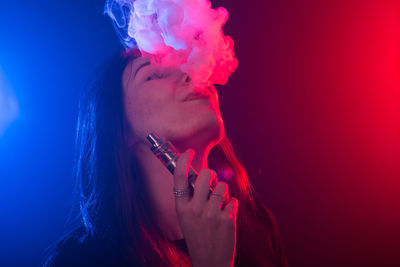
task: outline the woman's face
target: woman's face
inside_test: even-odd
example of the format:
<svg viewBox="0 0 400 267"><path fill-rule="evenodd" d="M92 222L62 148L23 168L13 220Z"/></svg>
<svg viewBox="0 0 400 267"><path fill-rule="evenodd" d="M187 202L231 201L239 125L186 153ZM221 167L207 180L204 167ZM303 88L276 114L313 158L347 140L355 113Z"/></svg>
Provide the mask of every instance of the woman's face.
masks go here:
<svg viewBox="0 0 400 267"><path fill-rule="evenodd" d="M132 143L139 141L147 142L145 140L148 134L154 131L159 135L166 138L179 147L180 142L183 146L196 147L195 141L199 144L214 145L218 143L224 135L224 127L219 107L218 96L215 87L207 88L194 88L189 76L176 68L168 67L163 67L151 64L148 58L139 57L129 63L125 69L122 76L124 109L131 131ZM193 94L204 90L208 96L193 97Z"/></svg>

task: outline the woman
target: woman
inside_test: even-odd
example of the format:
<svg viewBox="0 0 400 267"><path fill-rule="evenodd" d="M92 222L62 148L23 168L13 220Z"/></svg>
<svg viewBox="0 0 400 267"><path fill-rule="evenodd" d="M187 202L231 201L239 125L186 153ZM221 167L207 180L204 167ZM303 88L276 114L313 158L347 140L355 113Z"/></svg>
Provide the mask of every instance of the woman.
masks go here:
<svg viewBox="0 0 400 267"><path fill-rule="evenodd" d="M225 133L215 88L194 88L188 75L177 69L155 65L134 49L117 55L107 62L94 78L82 100L77 126L76 187L80 211L78 218L82 224L63 238L45 264L51 266L230 266L287 266L276 220L269 210L263 205L249 184L247 174L235 154ZM146 139L147 135L153 131L172 142L179 151L184 152L178 160L174 175L170 174L149 149L150 145ZM188 187L187 170L190 165L199 172L192 197L184 193ZM209 194L210 186L214 191Z"/></svg>

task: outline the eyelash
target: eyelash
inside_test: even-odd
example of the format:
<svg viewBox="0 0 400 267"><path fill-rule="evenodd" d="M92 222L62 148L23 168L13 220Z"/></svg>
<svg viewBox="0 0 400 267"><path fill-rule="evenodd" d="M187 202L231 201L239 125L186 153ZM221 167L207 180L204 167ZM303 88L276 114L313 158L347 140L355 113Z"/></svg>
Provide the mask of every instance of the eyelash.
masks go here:
<svg viewBox="0 0 400 267"><path fill-rule="evenodd" d="M148 77L147 77L146 81L152 80L150 79L155 76L160 79L164 77L163 74L153 73L153 74Z"/></svg>

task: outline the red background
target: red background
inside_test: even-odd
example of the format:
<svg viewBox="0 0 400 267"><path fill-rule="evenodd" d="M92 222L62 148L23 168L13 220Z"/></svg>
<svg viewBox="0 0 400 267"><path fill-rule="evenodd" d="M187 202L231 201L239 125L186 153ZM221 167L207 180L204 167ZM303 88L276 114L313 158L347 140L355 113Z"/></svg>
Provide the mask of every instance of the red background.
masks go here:
<svg viewBox="0 0 400 267"><path fill-rule="evenodd" d="M399 252L400 222L400 1L311 1L213 1L214 6L224 6L229 10L230 17L224 29L236 41L235 50L240 64L227 85L220 90L221 106L226 126L227 135L231 138L250 175L251 182L261 194L266 204L276 215L280 226L290 266L400 266Z"/></svg>

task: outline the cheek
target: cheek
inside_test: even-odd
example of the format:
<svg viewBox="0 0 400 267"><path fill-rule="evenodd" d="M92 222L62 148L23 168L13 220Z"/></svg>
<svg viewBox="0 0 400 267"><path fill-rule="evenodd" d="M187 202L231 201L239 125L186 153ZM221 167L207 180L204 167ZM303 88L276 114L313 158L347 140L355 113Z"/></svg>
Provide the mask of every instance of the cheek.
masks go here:
<svg viewBox="0 0 400 267"><path fill-rule="evenodd" d="M144 91L143 89L143 93L137 92L129 94L125 98L124 102L126 115L131 128L136 136L143 138L152 131L157 131L161 127L165 120L171 113L171 108L166 104L171 102L170 96L159 91L158 92Z"/></svg>

